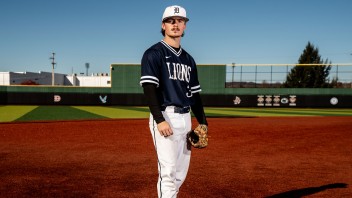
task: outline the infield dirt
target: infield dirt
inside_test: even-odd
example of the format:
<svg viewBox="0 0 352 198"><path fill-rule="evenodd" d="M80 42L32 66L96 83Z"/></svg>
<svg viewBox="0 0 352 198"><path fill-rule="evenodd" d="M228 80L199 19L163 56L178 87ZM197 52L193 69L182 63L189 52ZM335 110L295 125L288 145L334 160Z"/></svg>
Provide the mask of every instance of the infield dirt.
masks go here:
<svg viewBox="0 0 352 198"><path fill-rule="evenodd" d="M209 147L199 150L193 149L190 169L186 180L179 194L179 198L190 197L194 198L201 197L304 197L352 197L352 157L350 153L352 149L352 117L263 117L259 118L209 118ZM148 125L148 119L115 119L110 120L101 120L5 123L0 123L0 197L144 197L157 197L156 187L157 177L157 161Z"/></svg>

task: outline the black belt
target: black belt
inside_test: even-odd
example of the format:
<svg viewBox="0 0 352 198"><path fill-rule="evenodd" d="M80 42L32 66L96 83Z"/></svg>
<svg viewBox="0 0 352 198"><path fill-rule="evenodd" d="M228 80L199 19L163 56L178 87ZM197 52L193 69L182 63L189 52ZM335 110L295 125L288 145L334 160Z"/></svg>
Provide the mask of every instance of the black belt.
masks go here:
<svg viewBox="0 0 352 198"><path fill-rule="evenodd" d="M170 106L173 108L174 112L174 113L178 113L183 114L188 113L190 112L190 108L189 106L185 107ZM161 109L163 111L165 111L166 107L164 106L162 106Z"/></svg>

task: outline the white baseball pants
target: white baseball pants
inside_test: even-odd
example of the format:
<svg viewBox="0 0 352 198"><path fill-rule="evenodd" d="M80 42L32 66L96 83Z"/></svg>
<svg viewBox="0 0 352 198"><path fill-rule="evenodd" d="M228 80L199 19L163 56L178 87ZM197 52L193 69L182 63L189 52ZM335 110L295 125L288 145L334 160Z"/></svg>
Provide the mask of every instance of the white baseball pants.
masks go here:
<svg viewBox="0 0 352 198"><path fill-rule="evenodd" d="M163 113L165 119L171 127L174 134L168 137L161 136L157 128L156 122L154 120L152 115L150 113L149 125L152 135L157 155L158 161L158 168L159 176L157 185L158 195L159 198L176 198L179 191L179 189L186 178L190 162L191 151L189 149L187 145L187 134L191 129L192 126L191 121L191 117L190 113L181 114L179 113L175 113L172 107L167 107Z"/></svg>

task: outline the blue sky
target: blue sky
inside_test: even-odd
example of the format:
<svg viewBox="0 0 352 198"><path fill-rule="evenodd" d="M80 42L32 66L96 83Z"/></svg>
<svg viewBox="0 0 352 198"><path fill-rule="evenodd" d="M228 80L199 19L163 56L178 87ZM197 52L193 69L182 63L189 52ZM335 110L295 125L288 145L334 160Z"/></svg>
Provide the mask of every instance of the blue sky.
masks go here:
<svg viewBox="0 0 352 198"><path fill-rule="evenodd" d="M55 71L59 73L76 73L85 72L85 62L90 64L89 73L109 73L111 63L140 63L141 56L148 47L162 39L160 31L162 13L167 5L180 5L186 8L190 20L187 25L186 34L181 44L194 58L198 64L257 63L297 63L299 57L309 40L318 48L323 59L328 59L334 63L352 63L352 23L351 0L249 0L223 0L213 1L191 0L131 0L127 1L109 0L0 0L0 71L30 71L34 72L43 71L51 72L51 53L55 51L57 65Z"/></svg>

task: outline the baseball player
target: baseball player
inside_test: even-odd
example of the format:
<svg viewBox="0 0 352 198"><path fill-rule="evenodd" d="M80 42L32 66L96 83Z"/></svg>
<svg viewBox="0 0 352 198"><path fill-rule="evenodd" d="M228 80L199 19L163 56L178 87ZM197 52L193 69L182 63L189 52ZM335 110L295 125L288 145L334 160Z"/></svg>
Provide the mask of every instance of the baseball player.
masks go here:
<svg viewBox="0 0 352 198"><path fill-rule="evenodd" d="M180 45L181 39L184 35L184 31L189 20L186 15L186 10L180 6L174 5L166 8L162 17L161 32L164 37L161 41L152 46L144 52L141 62L141 74L140 83L143 88L151 112L149 121L149 125L157 155L159 176L157 185L158 197L168 198L169 197L177 197L180 188L186 177L189 167L191 151L187 139L187 134L192 128L190 109L193 112L199 124L206 126L208 125L199 93L201 89L198 79L196 64L193 58Z"/></svg>

